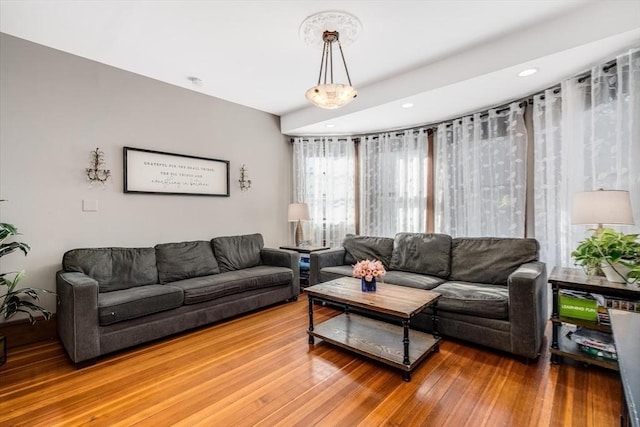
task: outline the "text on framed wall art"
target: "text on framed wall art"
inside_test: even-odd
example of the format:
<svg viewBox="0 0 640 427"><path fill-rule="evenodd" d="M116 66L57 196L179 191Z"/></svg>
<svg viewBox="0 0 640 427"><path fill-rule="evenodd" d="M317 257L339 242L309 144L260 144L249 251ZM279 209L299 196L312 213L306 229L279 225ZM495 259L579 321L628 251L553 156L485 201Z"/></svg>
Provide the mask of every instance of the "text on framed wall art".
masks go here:
<svg viewBox="0 0 640 427"><path fill-rule="evenodd" d="M124 161L124 193L141 193L187 195L216 196L228 197L230 192L229 181L229 161L193 156L148 150L129 147L124 147L123 157Z"/></svg>

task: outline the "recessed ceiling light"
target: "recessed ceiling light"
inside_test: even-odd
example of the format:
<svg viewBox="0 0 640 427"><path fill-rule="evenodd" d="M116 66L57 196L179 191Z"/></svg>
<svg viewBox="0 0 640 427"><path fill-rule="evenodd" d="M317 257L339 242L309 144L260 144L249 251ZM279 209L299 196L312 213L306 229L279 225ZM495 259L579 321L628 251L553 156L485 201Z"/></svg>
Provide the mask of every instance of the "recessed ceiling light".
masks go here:
<svg viewBox="0 0 640 427"><path fill-rule="evenodd" d="M415 105L412 103L405 103L400 106L403 108L411 108Z"/></svg>
<svg viewBox="0 0 640 427"><path fill-rule="evenodd" d="M518 76L521 77L525 77L530 76L538 72L539 71L538 68L528 68L530 69L526 69L518 73Z"/></svg>
<svg viewBox="0 0 640 427"><path fill-rule="evenodd" d="M335 124L330 123L325 125L327 126L325 127L331 128L335 127Z"/></svg>
<svg viewBox="0 0 640 427"><path fill-rule="evenodd" d="M195 86L199 87L203 85L203 81L199 77L193 76L188 76L187 79L188 80Z"/></svg>

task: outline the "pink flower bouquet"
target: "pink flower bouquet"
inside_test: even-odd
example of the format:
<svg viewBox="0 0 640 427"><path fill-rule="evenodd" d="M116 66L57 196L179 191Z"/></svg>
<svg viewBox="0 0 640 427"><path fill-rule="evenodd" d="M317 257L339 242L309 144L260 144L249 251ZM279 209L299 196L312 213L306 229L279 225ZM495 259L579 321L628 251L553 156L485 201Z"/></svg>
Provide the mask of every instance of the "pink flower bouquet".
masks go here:
<svg viewBox="0 0 640 427"><path fill-rule="evenodd" d="M375 278L380 278L387 274L381 261L373 260L364 260L357 263L353 266L353 277L359 278L363 278L365 281L370 282Z"/></svg>

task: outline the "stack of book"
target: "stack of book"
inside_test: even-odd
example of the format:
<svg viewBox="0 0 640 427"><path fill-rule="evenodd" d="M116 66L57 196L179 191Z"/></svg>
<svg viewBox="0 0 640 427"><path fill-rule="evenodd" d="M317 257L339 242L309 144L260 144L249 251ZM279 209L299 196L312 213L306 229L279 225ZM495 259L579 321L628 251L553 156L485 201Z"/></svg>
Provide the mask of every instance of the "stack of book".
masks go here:
<svg viewBox="0 0 640 427"><path fill-rule="evenodd" d="M576 343L581 351L596 356L611 360L617 360L617 354L612 335L607 333L580 327L578 327L575 331L569 332L567 335L572 341Z"/></svg>
<svg viewBox="0 0 640 427"><path fill-rule="evenodd" d="M637 301L620 298L603 297L604 301L603 305L608 308L610 308L640 313L640 301Z"/></svg>
<svg viewBox="0 0 640 427"><path fill-rule="evenodd" d="M300 285L304 287L309 286L310 266L310 258L309 254L302 254L299 261L300 277Z"/></svg>

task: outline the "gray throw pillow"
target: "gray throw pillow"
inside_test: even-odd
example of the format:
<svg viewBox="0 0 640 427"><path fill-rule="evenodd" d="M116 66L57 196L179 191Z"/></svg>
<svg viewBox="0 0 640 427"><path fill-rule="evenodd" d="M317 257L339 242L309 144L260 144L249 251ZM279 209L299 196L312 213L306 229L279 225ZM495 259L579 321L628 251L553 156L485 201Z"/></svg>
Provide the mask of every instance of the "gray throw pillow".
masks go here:
<svg viewBox="0 0 640 427"><path fill-rule="evenodd" d="M261 258L260 253L264 245L263 236L259 233L248 235L217 237L211 240L216 258L222 272L233 271L256 266L261 264Z"/></svg>
<svg viewBox="0 0 640 427"><path fill-rule="evenodd" d="M395 237L390 266L390 270L397 270L448 278L450 271L451 246L452 240L451 236L443 234L405 233L398 233Z"/></svg>
<svg viewBox="0 0 640 427"><path fill-rule="evenodd" d="M393 247L393 238L381 237L361 236L348 233L343 242L343 246L346 251L345 258L345 262L349 264L353 264L365 259L381 261L386 270L389 268Z"/></svg>
<svg viewBox="0 0 640 427"><path fill-rule="evenodd" d="M219 273L220 271L212 250L210 243L206 241L189 241L187 242L159 244L155 246L156 252L156 257L159 280L161 284L168 283L189 278L210 275Z"/></svg>

